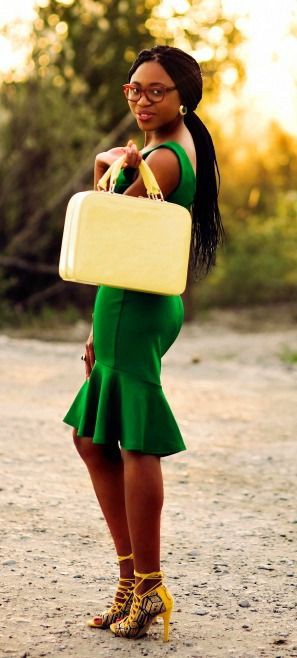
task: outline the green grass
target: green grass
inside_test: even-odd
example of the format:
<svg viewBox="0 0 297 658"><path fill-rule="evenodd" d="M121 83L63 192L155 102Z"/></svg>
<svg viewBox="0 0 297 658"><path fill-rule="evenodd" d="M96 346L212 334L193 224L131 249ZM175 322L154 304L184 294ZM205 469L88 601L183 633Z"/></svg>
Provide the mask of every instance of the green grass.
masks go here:
<svg viewBox="0 0 297 658"><path fill-rule="evenodd" d="M297 364L297 350L291 349L290 347L286 346L281 350L283 351L279 353L279 357L282 362L286 365L293 365Z"/></svg>
<svg viewBox="0 0 297 658"><path fill-rule="evenodd" d="M15 311L14 307L0 305L0 332L5 333L11 337L22 338L32 338L44 340L76 340L76 333L80 334L79 325L89 324L91 327L91 306L89 313L84 312L70 304L63 309L57 309L46 304L37 311L27 310L20 313ZM81 329L81 334L88 330Z"/></svg>

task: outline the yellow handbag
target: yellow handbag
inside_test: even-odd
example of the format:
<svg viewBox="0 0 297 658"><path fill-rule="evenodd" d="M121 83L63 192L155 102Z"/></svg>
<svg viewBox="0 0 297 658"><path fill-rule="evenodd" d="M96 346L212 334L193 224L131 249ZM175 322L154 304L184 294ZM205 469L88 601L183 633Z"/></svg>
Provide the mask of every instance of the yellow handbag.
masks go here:
<svg viewBox="0 0 297 658"><path fill-rule="evenodd" d="M119 194L114 192L116 180L125 160L125 155L115 161L100 180L99 184L105 191L87 191L74 194L69 201L66 213L59 267L59 273L62 279L81 283L107 286L165 295L181 294L185 290L189 257L191 234L191 215L187 209L179 205L165 201L155 178L147 163L143 159L139 167L147 192L148 198ZM105 192L109 180L109 191Z"/></svg>

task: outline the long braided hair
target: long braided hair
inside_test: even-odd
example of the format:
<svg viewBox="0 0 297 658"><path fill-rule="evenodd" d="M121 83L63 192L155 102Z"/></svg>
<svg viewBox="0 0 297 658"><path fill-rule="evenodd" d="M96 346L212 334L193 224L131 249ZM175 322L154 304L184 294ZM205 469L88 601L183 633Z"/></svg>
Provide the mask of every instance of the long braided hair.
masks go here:
<svg viewBox="0 0 297 658"><path fill-rule="evenodd" d="M158 45L150 49L143 49L138 55L130 69L128 75L129 81L138 67L145 62L154 61L159 63L173 80L179 92L182 102L187 109L184 121L192 136L196 150L197 162L196 192L192 208L192 233L190 263L190 270L196 275L206 274L215 265L217 245L223 242L224 232L218 205L218 194L220 182L220 176L213 142L210 134L203 122L194 112L202 97L202 91L203 85L200 67L194 58L177 47Z"/></svg>

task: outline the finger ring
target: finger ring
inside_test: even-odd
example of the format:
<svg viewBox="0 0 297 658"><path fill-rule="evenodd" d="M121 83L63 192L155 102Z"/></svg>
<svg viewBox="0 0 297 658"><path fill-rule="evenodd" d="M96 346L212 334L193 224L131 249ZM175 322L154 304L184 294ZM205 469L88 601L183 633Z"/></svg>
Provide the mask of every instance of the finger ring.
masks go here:
<svg viewBox="0 0 297 658"><path fill-rule="evenodd" d="M83 355L81 356L81 360L86 361L86 357L87 356Z"/></svg>

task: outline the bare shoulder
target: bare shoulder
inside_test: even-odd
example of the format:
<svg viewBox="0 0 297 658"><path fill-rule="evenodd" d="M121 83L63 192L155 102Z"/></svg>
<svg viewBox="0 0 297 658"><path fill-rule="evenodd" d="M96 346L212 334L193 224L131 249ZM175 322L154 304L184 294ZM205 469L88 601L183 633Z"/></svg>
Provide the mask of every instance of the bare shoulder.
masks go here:
<svg viewBox="0 0 297 658"><path fill-rule="evenodd" d="M154 175L165 198L166 199L178 186L180 179L180 166L178 157L174 151L164 145L149 153L145 159L146 163L148 164ZM136 179L123 194L135 196L144 196L146 192L140 173Z"/></svg>
<svg viewBox="0 0 297 658"><path fill-rule="evenodd" d="M153 172L165 197L175 189L179 182L180 176L180 167L178 158L174 151L166 146L162 147L155 150L150 153L145 160Z"/></svg>
<svg viewBox="0 0 297 658"><path fill-rule="evenodd" d="M149 165L157 163L160 167L165 167L169 165L176 166L178 170L179 163L178 158L174 151L167 146L161 145L153 151L147 156L146 160Z"/></svg>

